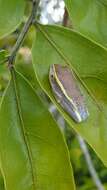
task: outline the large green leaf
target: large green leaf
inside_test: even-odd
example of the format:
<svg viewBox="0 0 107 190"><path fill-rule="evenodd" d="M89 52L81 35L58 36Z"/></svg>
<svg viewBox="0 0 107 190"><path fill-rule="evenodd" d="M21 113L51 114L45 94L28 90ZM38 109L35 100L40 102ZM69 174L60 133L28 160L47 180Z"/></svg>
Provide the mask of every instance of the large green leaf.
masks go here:
<svg viewBox="0 0 107 190"><path fill-rule="evenodd" d="M23 18L25 5L25 0L0 0L0 38L1 38L5 36L14 31L21 22Z"/></svg>
<svg viewBox="0 0 107 190"><path fill-rule="evenodd" d="M102 44L107 47L107 0L84 0L86 1L80 0L65 0L66 5L70 15L73 27L88 37L95 40L96 41Z"/></svg>
<svg viewBox="0 0 107 190"><path fill-rule="evenodd" d="M74 185L72 173L72 169L70 165L70 162L68 153L67 148L62 135L58 127L52 117L47 110L43 105L38 97L32 88L24 78L20 74L13 70L12 75L12 79L5 93L4 97L2 101L0 112L0 159L2 174L4 179L6 190L58 190L69 190L74 189Z"/></svg>
<svg viewBox="0 0 107 190"><path fill-rule="evenodd" d="M32 56L33 54L33 63L36 74L41 86L57 107L69 124L71 126L82 135L97 153L102 160L107 166L107 145L106 147L107 141L107 51L99 46L93 43L72 30L65 29L61 27L53 26L42 26L38 25L39 30L38 31L36 40L33 45ZM82 89L86 98L87 106L89 110L90 115L87 121L79 124L76 124L55 100L49 82L49 69L51 64L69 64L70 67L74 69L83 80L82 84L86 87Z"/></svg>

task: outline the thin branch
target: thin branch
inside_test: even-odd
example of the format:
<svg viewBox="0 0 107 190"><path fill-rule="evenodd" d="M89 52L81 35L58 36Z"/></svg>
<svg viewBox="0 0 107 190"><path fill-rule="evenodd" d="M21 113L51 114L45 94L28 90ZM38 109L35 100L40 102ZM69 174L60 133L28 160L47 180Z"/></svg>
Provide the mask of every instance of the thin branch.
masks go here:
<svg viewBox="0 0 107 190"><path fill-rule="evenodd" d="M9 65L11 69L11 65L12 66L17 53L23 42L27 33L33 22L35 18L39 2L39 0L33 0L32 3L32 10L30 15L21 32L19 35L18 39L17 39L16 43L13 48L11 54L9 58Z"/></svg>
<svg viewBox="0 0 107 190"><path fill-rule="evenodd" d="M101 182L95 169L90 156L87 146L85 142L81 136L79 135L77 135L77 138L80 145L81 149L82 150L87 164L89 171L94 183L96 186L98 190L104 190L104 188Z"/></svg>
<svg viewBox="0 0 107 190"><path fill-rule="evenodd" d="M62 25L65 26L67 26L68 22L68 13L66 7L65 9L64 16Z"/></svg>
<svg viewBox="0 0 107 190"><path fill-rule="evenodd" d="M62 25L66 27L72 28L73 30L73 23L72 25L71 17L69 21L69 16L67 8L65 7L64 17L63 18Z"/></svg>

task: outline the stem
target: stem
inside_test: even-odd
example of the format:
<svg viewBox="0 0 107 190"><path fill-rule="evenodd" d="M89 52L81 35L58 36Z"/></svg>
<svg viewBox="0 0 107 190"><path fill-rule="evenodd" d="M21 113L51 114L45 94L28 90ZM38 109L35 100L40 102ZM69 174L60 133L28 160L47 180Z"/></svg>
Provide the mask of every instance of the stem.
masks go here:
<svg viewBox="0 0 107 190"><path fill-rule="evenodd" d="M63 21L62 25L65 26L67 26L68 22L68 13L66 7L65 10Z"/></svg>
<svg viewBox="0 0 107 190"><path fill-rule="evenodd" d="M94 183L96 186L98 190L104 190L104 188L101 182L95 169L90 156L87 146L85 142L81 136L79 135L77 135L77 138L80 145L81 149L82 150L87 164L88 168L89 171Z"/></svg>
<svg viewBox="0 0 107 190"><path fill-rule="evenodd" d="M11 68L15 59L17 53L24 40L27 33L33 22L35 18L39 2L39 0L33 0L32 3L32 10L30 15L21 32L19 35L18 39L17 39L16 43L13 48L11 54L9 58L9 68Z"/></svg>

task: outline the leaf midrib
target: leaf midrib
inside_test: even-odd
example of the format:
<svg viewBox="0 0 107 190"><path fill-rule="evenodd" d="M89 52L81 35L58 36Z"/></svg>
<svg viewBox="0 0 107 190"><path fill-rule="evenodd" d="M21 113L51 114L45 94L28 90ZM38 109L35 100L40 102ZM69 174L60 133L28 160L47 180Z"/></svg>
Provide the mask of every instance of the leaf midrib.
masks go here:
<svg viewBox="0 0 107 190"><path fill-rule="evenodd" d="M32 153L29 141L27 135L24 123L22 115L22 111L20 101L18 90L16 79L15 71L14 68L12 68L11 73L13 85L14 90L15 94L16 105L17 107L17 112L18 114L21 127L22 135L23 135L23 139L25 143L28 154L28 157L30 165L32 177L32 179L34 190L36 190L35 177L33 166L33 162Z"/></svg>

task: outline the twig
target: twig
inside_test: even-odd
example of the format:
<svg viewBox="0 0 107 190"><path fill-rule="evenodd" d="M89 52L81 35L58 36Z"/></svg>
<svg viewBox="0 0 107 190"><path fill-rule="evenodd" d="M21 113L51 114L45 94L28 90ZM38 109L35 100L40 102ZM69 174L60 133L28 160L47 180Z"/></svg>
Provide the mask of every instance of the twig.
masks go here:
<svg viewBox="0 0 107 190"><path fill-rule="evenodd" d="M68 22L68 13L66 7L65 10L63 21L62 25L65 26L67 26Z"/></svg>
<svg viewBox="0 0 107 190"><path fill-rule="evenodd" d="M16 56L16 54L23 42L28 31L32 24L34 19L35 19L36 14L39 2L39 0L33 0L32 3L32 10L30 15L21 32L19 35L18 39L17 39L16 43L13 48L11 54L9 58L9 63L10 69L13 64L14 60Z"/></svg>
<svg viewBox="0 0 107 190"><path fill-rule="evenodd" d="M82 150L87 164L89 171L94 183L95 183L96 186L98 190L105 190L99 178L92 162L88 149L86 144L82 137L79 135L77 135L77 138L80 145L81 149Z"/></svg>

